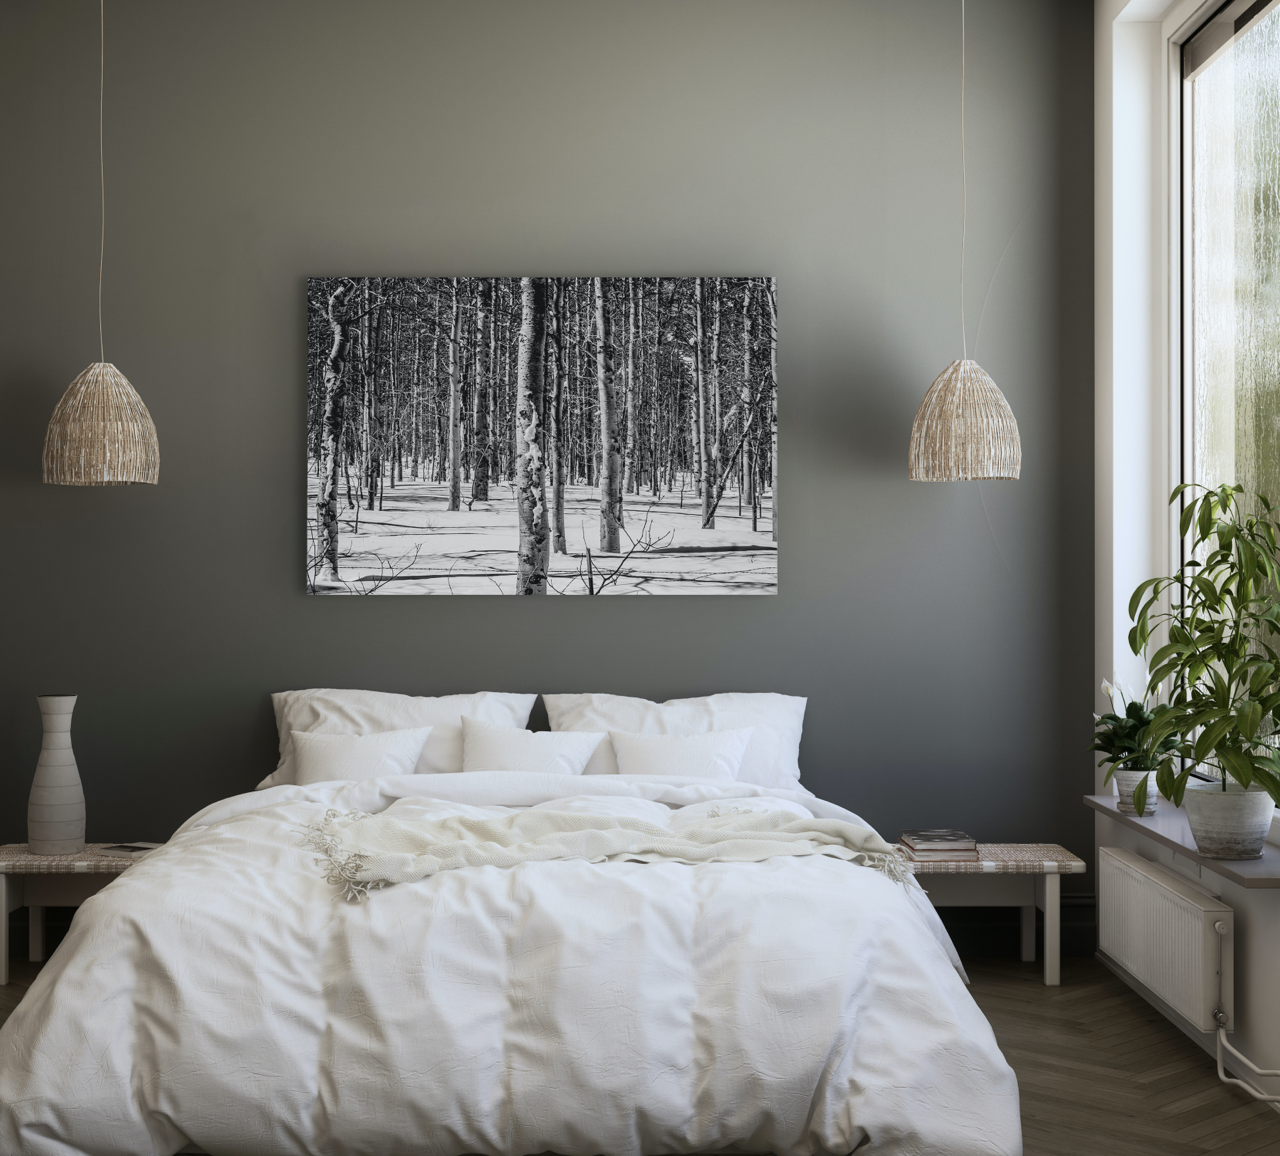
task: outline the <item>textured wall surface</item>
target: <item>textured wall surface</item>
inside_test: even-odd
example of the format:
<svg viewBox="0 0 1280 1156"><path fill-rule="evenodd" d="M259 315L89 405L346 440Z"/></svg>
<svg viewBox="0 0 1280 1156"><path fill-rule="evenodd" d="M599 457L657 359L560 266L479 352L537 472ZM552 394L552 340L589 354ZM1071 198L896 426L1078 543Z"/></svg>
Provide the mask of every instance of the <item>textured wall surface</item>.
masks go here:
<svg viewBox="0 0 1280 1156"><path fill-rule="evenodd" d="M1091 12L1087 0L974 0L969 5L969 208L967 292L969 348L1005 392L1020 423L1024 468L1019 483L909 484L905 462L912 417L931 380L959 352L959 3L952 0L707 0L390 2L117 0L107 6L105 351L145 397L160 433L161 485L77 490L40 484L43 430L63 389L97 355L97 6L81 0L0 7L0 526L4 661L0 666L0 842L25 840L25 801L41 738L36 693L79 693L73 736L88 799L90 839L163 838L201 804L251 787L275 762L269 691L313 684L418 692L599 690L658 698L766 688L810 697L801 761L806 784L894 833L904 825L958 824L989 840L1055 840L1087 853L1093 829L1078 797L1090 788L1092 587ZM310 599L303 594L304 279L319 274L777 274L780 288L782 532L779 597L597 600L485 598Z"/></svg>

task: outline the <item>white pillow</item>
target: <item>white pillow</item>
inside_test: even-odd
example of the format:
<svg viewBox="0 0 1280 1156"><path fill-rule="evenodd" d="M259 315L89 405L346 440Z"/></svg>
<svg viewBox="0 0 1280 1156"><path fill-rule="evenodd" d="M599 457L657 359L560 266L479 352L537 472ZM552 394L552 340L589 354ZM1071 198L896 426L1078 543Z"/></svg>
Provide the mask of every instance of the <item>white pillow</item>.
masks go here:
<svg viewBox="0 0 1280 1156"><path fill-rule="evenodd" d="M581 733L559 734L496 727L464 716L462 720L463 746L463 768L464 772L503 771L580 775L593 752L605 737L602 733Z"/></svg>
<svg viewBox="0 0 1280 1156"><path fill-rule="evenodd" d="M432 728L424 727L388 731L364 735L338 735L298 732L294 735L296 778L299 785L338 780L358 781L385 776L411 775Z"/></svg>
<svg viewBox="0 0 1280 1156"><path fill-rule="evenodd" d="M414 769L415 773L445 773L462 771L462 742L461 719L464 714L500 726L524 729L537 695L483 692L436 697L418 697L374 691L335 689L308 689L272 694L279 737L279 762L276 770L258 785L258 789L295 782L293 733L364 734L429 726L433 728Z"/></svg>
<svg viewBox="0 0 1280 1156"><path fill-rule="evenodd" d="M779 789L795 789L800 777L798 757L806 699L773 693L724 693L701 698L673 700L660 704L644 699L601 694L544 695L552 731L617 731L638 734L689 735L751 726L755 729L738 772L738 781ZM601 742L583 774L616 774L617 762L611 741Z"/></svg>
<svg viewBox="0 0 1280 1156"><path fill-rule="evenodd" d="M625 775L664 775L736 781L740 766L754 730L753 726L736 729L684 736L666 735L642 735L610 731L609 736L616 758L619 773Z"/></svg>

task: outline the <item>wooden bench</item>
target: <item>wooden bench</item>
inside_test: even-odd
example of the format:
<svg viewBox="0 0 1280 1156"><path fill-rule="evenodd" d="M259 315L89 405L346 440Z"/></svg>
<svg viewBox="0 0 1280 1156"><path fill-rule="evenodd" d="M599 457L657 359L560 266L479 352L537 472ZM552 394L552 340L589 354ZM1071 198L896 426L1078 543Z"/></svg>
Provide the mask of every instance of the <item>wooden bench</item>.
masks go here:
<svg viewBox="0 0 1280 1156"><path fill-rule="evenodd" d="M1057 844L977 844L977 861L951 861L911 862L912 869L927 892L934 907L961 906L1018 906L1021 910L1021 959L1031 962L1035 957L1035 908L1044 910L1044 984L1051 986L1060 985L1060 875L1086 872L1087 863Z"/></svg>
<svg viewBox="0 0 1280 1156"><path fill-rule="evenodd" d="M77 906L104 887L132 864L133 860L101 855L98 849L109 844L87 844L84 851L73 855L46 856L29 854L26 844L0 845L0 987L9 983L9 913L25 905L29 910L29 959L35 962L43 961L45 950L44 909L49 906Z"/></svg>

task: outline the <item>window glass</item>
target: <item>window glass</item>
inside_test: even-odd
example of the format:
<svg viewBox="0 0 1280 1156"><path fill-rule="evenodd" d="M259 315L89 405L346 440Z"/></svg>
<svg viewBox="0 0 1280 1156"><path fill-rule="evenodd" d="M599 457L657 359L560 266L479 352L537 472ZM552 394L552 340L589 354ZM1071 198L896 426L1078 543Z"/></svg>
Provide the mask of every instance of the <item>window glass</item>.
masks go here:
<svg viewBox="0 0 1280 1156"><path fill-rule="evenodd" d="M1203 484L1237 483L1280 502L1280 6L1252 4L1237 17L1226 9L1226 30L1207 59L1192 57L1190 42L1183 61L1195 60L1195 69L1184 83L1184 113L1190 116L1183 143L1190 155L1186 188L1189 213L1184 271L1187 300L1184 314L1189 326L1184 379L1189 386L1190 457L1184 476Z"/></svg>

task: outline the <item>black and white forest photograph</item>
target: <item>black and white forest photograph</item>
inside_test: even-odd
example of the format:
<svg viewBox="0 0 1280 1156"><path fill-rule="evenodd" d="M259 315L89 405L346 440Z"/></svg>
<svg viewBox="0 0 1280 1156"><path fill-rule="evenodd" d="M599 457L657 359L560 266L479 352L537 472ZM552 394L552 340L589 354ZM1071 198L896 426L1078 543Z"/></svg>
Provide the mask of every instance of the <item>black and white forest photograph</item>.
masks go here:
<svg viewBox="0 0 1280 1156"><path fill-rule="evenodd" d="M776 594L778 542L777 285L772 277L614 278L326 278L308 280L307 591L314 595L463 594L593 595Z"/></svg>

